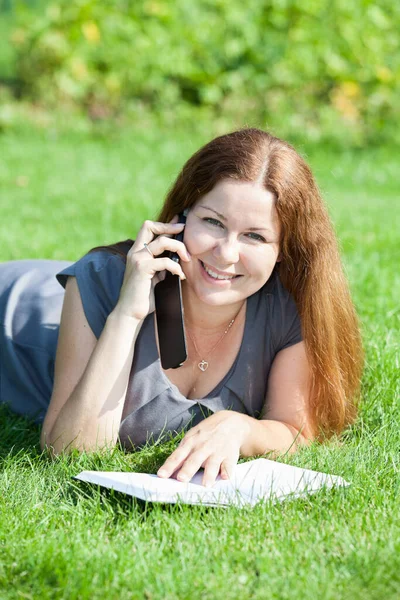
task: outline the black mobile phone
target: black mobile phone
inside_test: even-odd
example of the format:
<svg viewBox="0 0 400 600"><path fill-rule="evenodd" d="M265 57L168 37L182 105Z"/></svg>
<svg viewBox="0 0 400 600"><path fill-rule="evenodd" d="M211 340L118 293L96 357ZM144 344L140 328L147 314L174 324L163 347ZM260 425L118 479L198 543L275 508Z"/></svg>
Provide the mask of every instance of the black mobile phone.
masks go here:
<svg viewBox="0 0 400 600"><path fill-rule="evenodd" d="M167 271L164 280L157 283L154 289L155 299L155 306L157 330L161 363L164 369L177 368L181 366L187 358L187 353L186 340L184 326L184 317L182 297L181 281L180 277ZM179 215L178 223L186 223L186 211ZM178 254L170 252L169 257L173 260L179 263L179 258ZM174 237L180 241L183 241L183 231Z"/></svg>

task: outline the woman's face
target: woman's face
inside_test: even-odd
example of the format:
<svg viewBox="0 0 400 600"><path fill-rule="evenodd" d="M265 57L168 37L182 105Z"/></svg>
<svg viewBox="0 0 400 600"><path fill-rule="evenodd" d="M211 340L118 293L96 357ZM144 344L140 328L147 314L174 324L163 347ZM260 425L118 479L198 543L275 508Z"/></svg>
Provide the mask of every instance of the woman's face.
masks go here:
<svg viewBox="0 0 400 600"><path fill-rule="evenodd" d="M184 236L184 242L192 258L190 263L180 262L187 279L185 283L196 295L198 299L209 305L218 305L233 304L243 300L259 290L269 278L279 255L280 226L274 204L274 195L256 182L242 182L226 179L219 182L208 194L204 195L190 211L187 218Z"/></svg>

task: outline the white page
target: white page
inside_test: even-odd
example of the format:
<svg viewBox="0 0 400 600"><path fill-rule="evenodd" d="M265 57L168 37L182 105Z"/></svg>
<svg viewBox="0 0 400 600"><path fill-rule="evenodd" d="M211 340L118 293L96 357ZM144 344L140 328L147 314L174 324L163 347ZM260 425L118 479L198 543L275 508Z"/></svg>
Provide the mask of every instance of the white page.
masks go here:
<svg viewBox="0 0 400 600"><path fill-rule="evenodd" d="M88 482L129 494L147 501L167 503L183 502L189 504L201 504L211 506L224 506L233 505L237 506L254 505L262 499L282 500L289 496L298 496L313 493L323 487L345 486L350 485L339 477L296 467L261 458L237 465L232 480L222 480L219 475L212 488L207 488L201 485L204 471L199 471L187 484L170 478L166 479L153 474L117 472L83 471L75 479Z"/></svg>

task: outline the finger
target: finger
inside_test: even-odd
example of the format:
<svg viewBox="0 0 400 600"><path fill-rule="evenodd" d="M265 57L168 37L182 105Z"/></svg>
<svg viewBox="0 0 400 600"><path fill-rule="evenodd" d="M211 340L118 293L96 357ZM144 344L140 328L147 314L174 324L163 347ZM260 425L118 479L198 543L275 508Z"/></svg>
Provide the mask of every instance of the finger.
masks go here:
<svg viewBox="0 0 400 600"><path fill-rule="evenodd" d="M154 256L158 256L162 254L166 251L169 251L177 253L181 259L188 263L191 259L191 257L183 242L162 235L147 245L148 249L151 251Z"/></svg>
<svg viewBox="0 0 400 600"><path fill-rule="evenodd" d="M154 238L154 236L163 235L175 235L180 232L184 228L184 224L180 223L168 223L154 222L147 219L143 224L137 235L134 246L136 250L141 249L144 243L150 243Z"/></svg>
<svg viewBox="0 0 400 600"><path fill-rule="evenodd" d="M190 446L178 446L178 448L173 452L159 469L157 472L157 476L168 478L178 470L181 466L187 457L191 450Z"/></svg>
<svg viewBox="0 0 400 600"><path fill-rule="evenodd" d="M202 463L206 460L209 455L209 450L198 450L193 452L192 452L183 465L177 476L177 480L184 482L188 481L198 472L201 467Z"/></svg>
<svg viewBox="0 0 400 600"><path fill-rule="evenodd" d="M128 271L135 271L143 277L152 280L156 274L166 270L175 275L179 276L181 280L187 279L180 264L167 257L153 258L144 248L144 252L136 252L132 254L128 253L127 258L127 268L125 274L125 278Z"/></svg>
<svg viewBox="0 0 400 600"><path fill-rule="evenodd" d="M225 480L232 479L233 477L237 462L232 460L225 459L221 464L221 478Z"/></svg>
<svg viewBox="0 0 400 600"><path fill-rule="evenodd" d="M208 461L206 462L204 474L202 481L202 485L207 487L211 487L215 482L219 473L221 464L221 460L214 457L210 457Z"/></svg>
<svg viewBox="0 0 400 600"><path fill-rule="evenodd" d="M175 215L169 222L170 225L178 224L179 216L177 215ZM182 230L183 229L181 229L170 234L162 234L165 235L167 237L173 237L180 233ZM187 224L185 223L179 223L180 224L184 226Z"/></svg>
<svg viewBox="0 0 400 600"><path fill-rule="evenodd" d="M152 283L153 288L161 281L165 278L165 271L163 272L159 272L153 276Z"/></svg>
<svg viewBox="0 0 400 600"><path fill-rule="evenodd" d="M183 271L181 266L176 262L171 259L167 258L157 258L153 260L152 268L154 271L154 273L162 271L167 270L173 274L179 276L182 280L187 279Z"/></svg>

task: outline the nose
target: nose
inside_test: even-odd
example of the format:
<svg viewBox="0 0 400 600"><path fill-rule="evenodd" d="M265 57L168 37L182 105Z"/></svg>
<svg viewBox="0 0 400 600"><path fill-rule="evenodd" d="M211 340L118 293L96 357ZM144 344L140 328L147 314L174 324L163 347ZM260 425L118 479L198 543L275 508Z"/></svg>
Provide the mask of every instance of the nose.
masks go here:
<svg viewBox="0 0 400 600"><path fill-rule="evenodd" d="M238 262L240 257L239 248L239 244L238 240L230 237L225 237L219 240L219 242L215 248L214 253L220 264L223 265L234 264Z"/></svg>

